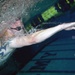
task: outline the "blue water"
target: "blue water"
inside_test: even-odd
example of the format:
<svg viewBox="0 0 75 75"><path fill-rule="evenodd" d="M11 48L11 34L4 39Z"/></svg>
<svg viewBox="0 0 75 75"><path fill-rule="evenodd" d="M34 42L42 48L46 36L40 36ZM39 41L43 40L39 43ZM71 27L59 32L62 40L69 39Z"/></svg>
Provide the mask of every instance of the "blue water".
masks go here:
<svg viewBox="0 0 75 75"><path fill-rule="evenodd" d="M63 31L60 33L56 35L59 35L55 37L58 37L59 40L56 41L47 45L48 46L44 46L45 48L39 52L26 66L16 75L75 75L75 38L72 37L75 37L75 31L67 32L69 31L65 32L67 31ZM69 15L61 16L63 18L58 17L60 18L57 19L53 21L58 21L65 22L65 21L67 22L74 21L74 16L75 16L73 12L73 16L72 14ZM39 66L38 68L36 65L36 68L32 70L29 69L35 66L37 62L40 62L40 59L42 63L40 63L40 65L45 62L45 60L51 60L47 62L49 62L46 66L44 70L41 70ZM45 54L45 52L56 54L56 56L48 56L44 59L42 61L41 57ZM36 48L38 47L36 45L34 50L38 50ZM72 17L71 19L70 17L72 15ZM67 38L71 37L70 38L70 39ZM60 39L62 38L63 40ZM47 41L48 42L50 39ZM32 52L34 52L33 50ZM38 69L39 67L39 71Z"/></svg>
<svg viewBox="0 0 75 75"><path fill-rule="evenodd" d="M33 7L29 12L30 15L31 13L31 17L32 17L45 11L46 10L59 1L60 0L46 0L48 1L44 0L40 0L40 2L39 2L35 5Z"/></svg>
<svg viewBox="0 0 75 75"><path fill-rule="evenodd" d="M6 66L0 71L1 72L0 74L5 75L11 75L16 72L20 72L19 73L15 75L75 75L75 31L73 30L69 31L62 31L56 34L50 38L43 42L39 44L34 45L22 48L19 49L15 51L15 52L10 60L11 61L8 61ZM48 8L58 1L59 0L41 0L41 2L37 3L29 12L30 18L31 18L36 15L39 14L40 14L46 10ZM50 20L50 22L52 22L57 23L53 25L55 26L59 23L70 22L75 21L75 10L73 9L71 9L71 10L57 17ZM46 27L47 28L51 27L51 24L47 24Z"/></svg>
<svg viewBox="0 0 75 75"><path fill-rule="evenodd" d="M71 30L70 34L72 34L67 37L65 36L61 38L60 38L57 40L51 43L50 43L46 46L37 54L35 56L30 62L26 65L25 66L17 75L47 75L45 74L50 75L75 75L75 44L74 46L75 42L75 40L73 37L72 39L73 32L75 33L75 31L74 31L72 32Z"/></svg>
<svg viewBox="0 0 75 75"><path fill-rule="evenodd" d="M34 53L36 51L37 51L37 55L36 53L35 57L33 57L31 61L27 63L28 64L24 66L24 68L16 75L75 75L75 31L73 30L69 31L62 31L56 34L52 37L43 42L43 43L32 46L32 48L33 48L31 52ZM74 9L73 9L69 11L60 16L55 18L51 20L50 21L50 22L54 22L59 23L59 22L63 23L67 22L71 22L75 21L75 13ZM31 13L31 16L33 16L37 14L42 12L51 5L53 4L53 2L52 4L53 0L48 0L48 2L44 0L43 2L36 5L36 10L37 8L41 9L37 12L37 10L33 11L35 12L34 15L32 11ZM45 62L45 66L42 66L46 68L43 69L39 69L41 68L40 65L43 65L44 63ZM41 50L38 53L38 51L40 48ZM46 27L50 27L50 25L49 25ZM39 65L37 63L41 63ZM55 0L53 1L58 1L56 0ZM49 55L46 54L50 53L49 54ZM37 67L33 68L35 66ZM42 63L39 62L41 61ZM38 65L38 68L37 66ZM31 69L32 68L34 69Z"/></svg>

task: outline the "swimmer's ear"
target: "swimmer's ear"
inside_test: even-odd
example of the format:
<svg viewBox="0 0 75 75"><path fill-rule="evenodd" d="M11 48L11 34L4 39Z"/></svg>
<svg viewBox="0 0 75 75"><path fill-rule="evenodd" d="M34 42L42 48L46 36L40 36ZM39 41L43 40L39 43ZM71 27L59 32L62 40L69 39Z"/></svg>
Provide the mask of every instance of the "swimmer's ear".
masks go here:
<svg viewBox="0 0 75 75"><path fill-rule="evenodd" d="M4 36L7 29L8 28L4 28L0 33L0 38L2 38Z"/></svg>
<svg viewBox="0 0 75 75"><path fill-rule="evenodd" d="M8 29L5 34L6 36L11 37L14 35L11 30Z"/></svg>

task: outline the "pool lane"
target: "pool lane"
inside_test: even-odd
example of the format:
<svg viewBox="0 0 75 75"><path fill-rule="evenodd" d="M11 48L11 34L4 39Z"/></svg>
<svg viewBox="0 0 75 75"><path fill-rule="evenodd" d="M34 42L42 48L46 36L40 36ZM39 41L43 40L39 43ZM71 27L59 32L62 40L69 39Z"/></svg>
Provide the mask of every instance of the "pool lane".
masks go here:
<svg viewBox="0 0 75 75"><path fill-rule="evenodd" d="M71 37L67 37L69 38L62 38L57 40L53 42L48 45L37 54L28 64L24 66L24 68L16 75L47 75L45 74L50 75L75 75L75 39Z"/></svg>

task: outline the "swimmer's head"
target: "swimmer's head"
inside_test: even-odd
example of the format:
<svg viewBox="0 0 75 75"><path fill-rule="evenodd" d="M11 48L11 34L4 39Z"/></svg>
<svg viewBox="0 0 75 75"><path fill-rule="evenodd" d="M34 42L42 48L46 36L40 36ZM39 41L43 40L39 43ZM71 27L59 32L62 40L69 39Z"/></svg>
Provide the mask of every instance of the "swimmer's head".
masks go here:
<svg viewBox="0 0 75 75"><path fill-rule="evenodd" d="M0 38L2 38L2 41L3 43L13 38L18 37L25 35L24 30L23 24L22 24L21 20L19 20L17 21L10 26L10 27L3 30L3 33L0 34Z"/></svg>
<svg viewBox="0 0 75 75"><path fill-rule="evenodd" d="M1 0L0 3L0 32L4 29L9 27L11 24L12 22L13 24L16 20L16 17L17 19L20 15L20 17L24 16L26 22L30 17L29 10L30 12L30 10L34 5L35 4L40 0L35 0L37 1L33 0Z"/></svg>
<svg viewBox="0 0 75 75"><path fill-rule="evenodd" d="M19 36L23 36L25 34L24 31L24 26L22 22L20 21L22 20L18 20L14 23L13 23L9 29L16 37Z"/></svg>

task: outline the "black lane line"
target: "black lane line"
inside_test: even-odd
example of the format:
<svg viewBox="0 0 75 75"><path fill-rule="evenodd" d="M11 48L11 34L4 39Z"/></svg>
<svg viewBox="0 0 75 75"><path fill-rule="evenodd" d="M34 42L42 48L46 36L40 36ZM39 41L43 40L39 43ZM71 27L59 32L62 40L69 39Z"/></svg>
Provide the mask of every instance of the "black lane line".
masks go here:
<svg viewBox="0 0 75 75"><path fill-rule="evenodd" d="M66 49L62 50L51 50L45 51L41 51L38 53L47 52L57 52L64 51L62 52L67 51L75 51L75 49Z"/></svg>
<svg viewBox="0 0 75 75"><path fill-rule="evenodd" d="M63 45L74 45L75 43L66 43L60 44L62 43L58 44L50 44L47 46L57 46L60 45L58 46Z"/></svg>
<svg viewBox="0 0 75 75"><path fill-rule="evenodd" d="M22 74L23 72L26 73L75 73L75 71L62 70L61 71L57 70L53 70L47 71L48 70L45 70L41 71L21 71Z"/></svg>
<svg viewBox="0 0 75 75"><path fill-rule="evenodd" d="M40 60L38 61L43 60L75 60L75 58L47 58L49 59L45 58L47 59L33 59L30 61L37 61Z"/></svg>

